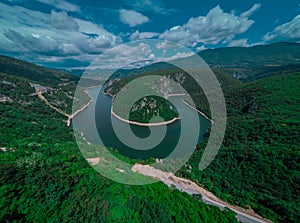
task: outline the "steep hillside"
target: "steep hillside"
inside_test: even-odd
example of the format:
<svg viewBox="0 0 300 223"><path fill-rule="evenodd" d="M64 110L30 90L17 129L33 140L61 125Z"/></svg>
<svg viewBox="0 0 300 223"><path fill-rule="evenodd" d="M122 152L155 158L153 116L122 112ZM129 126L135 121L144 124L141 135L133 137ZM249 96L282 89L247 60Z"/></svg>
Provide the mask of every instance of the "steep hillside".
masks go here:
<svg viewBox="0 0 300 223"><path fill-rule="evenodd" d="M300 132L300 91L299 87L300 79L300 73L296 74L282 75L264 79L234 87L225 94L228 113L228 123L224 142L216 158L210 166L201 173L198 169L199 159L202 155L205 143L201 143L198 149L189 163L192 167L192 171L184 168L177 174L197 181L205 187L227 200L245 207L249 206L258 213L276 222L297 222L300 212L299 207L300 163L300 142L299 138Z"/></svg>

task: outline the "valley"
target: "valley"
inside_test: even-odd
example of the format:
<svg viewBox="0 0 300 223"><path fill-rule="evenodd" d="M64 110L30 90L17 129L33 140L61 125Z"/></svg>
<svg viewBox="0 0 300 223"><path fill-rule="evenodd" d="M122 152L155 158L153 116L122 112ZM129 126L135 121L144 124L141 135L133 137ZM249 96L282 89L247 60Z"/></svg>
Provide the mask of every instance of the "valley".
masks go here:
<svg viewBox="0 0 300 223"><path fill-rule="evenodd" d="M223 67L215 67L214 71L222 87L227 104L228 122L225 138L217 157L207 169L199 172L198 165L208 138L199 142L191 159L171 179L164 172L160 180L165 181L139 187L119 184L103 177L92 168L80 153L71 128L66 125L66 121L78 117L88 110L92 102L82 88L82 104L73 112L72 105L73 97L79 78L73 75L49 69L7 57L0 57L1 94L0 109L1 113L0 190L1 221L11 222L26 221L34 222L44 219L48 221L69 222L75 218L79 221L96 221L100 219L107 222L236 222L236 209L231 207L239 206L251 216L251 209L267 222L296 222L299 217L299 130L300 100L299 89L300 75L296 64L279 63L281 68L275 71L273 66L265 66L266 71L261 75L252 74L245 79L235 79L232 71L237 72L236 63L232 69L227 65ZM190 196L190 192L177 182L180 178L209 191L222 200L221 204L235 211L223 210L204 203L199 195ZM187 75L182 84L195 99L196 108L210 118L209 106L202 91L189 80ZM155 156L144 160L140 158L129 158L113 148L108 148L109 152L142 172L147 165L155 162ZM125 175L138 174L129 169L116 166L115 171ZM108 157L94 156L92 162L112 162ZM163 75L182 73L178 69L170 68ZM284 62L285 56L276 59L271 58L269 64L277 64L279 59ZM31 84L47 87L47 91L36 90ZM145 67L147 75L157 72L150 67ZM142 115L137 112L132 120L137 120ZM293 67L284 72L284 66ZM144 123L150 120L144 115ZM135 110L143 114L145 110ZM240 66L244 73L246 68ZM212 199L206 203L217 201ZM286 44L280 44L281 49Z"/></svg>

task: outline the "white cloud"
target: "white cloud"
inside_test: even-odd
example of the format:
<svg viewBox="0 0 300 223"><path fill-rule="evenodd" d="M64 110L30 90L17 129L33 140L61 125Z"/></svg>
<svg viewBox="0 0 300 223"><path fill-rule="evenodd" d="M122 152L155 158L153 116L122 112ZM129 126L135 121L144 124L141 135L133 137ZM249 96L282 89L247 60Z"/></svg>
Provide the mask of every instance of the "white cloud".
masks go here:
<svg viewBox="0 0 300 223"><path fill-rule="evenodd" d="M132 41L147 39L149 39L155 37L159 35L159 33L151 32L139 32L137 29L137 31L131 34L130 39Z"/></svg>
<svg viewBox="0 0 300 223"><path fill-rule="evenodd" d="M252 7L252 8L245 12L240 15L242 17L246 18L250 17L253 13L261 8L261 4L254 4Z"/></svg>
<svg viewBox="0 0 300 223"><path fill-rule="evenodd" d="M6 0L13 3L21 3L25 0Z"/></svg>
<svg viewBox="0 0 300 223"><path fill-rule="evenodd" d="M93 69L97 68L104 69L136 68L152 64L158 62L165 62L173 60L180 58L185 58L190 56L194 54L194 53L190 51L186 51L178 50L178 46L172 45L165 49L158 50L157 47L158 44L154 41L155 42L149 41L148 43L146 40L144 44L144 42L128 44L122 44L117 46L112 49L107 51L99 57L99 58L92 66Z"/></svg>
<svg viewBox="0 0 300 223"><path fill-rule="evenodd" d="M43 37L37 34L22 34L14 30L9 29L4 31L3 35L10 40L15 43L18 48L25 52L35 52L42 53L47 52L47 54L51 55L60 53L60 47L58 43L50 37L49 36L45 36Z"/></svg>
<svg viewBox="0 0 300 223"><path fill-rule="evenodd" d="M264 41L268 42L273 41L300 41L300 15L298 15L291 21L276 27L273 31L268 33L263 37Z"/></svg>
<svg viewBox="0 0 300 223"><path fill-rule="evenodd" d="M127 24L131 27L132 27L143 24L147 22L149 22L149 18L145 16L138 12L132 10L120 9L119 12L120 18L123 23Z"/></svg>
<svg viewBox="0 0 300 223"><path fill-rule="evenodd" d="M124 2L126 6L128 6L135 10L142 12L154 12L158 14L167 15L173 14L176 10L172 9L167 9L164 4L161 0L125 0Z"/></svg>
<svg viewBox="0 0 300 223"><path fill-rule="evenodd" d="M31 10L20 6L11 6L0 3L0 51L19 54L22 59L30 58L32 61L33 57L37 62L43 62L46 55L52 57L51 61L69 59L74 59L82 61L86 60L88 61L94 58L99 54L123 41L120 38L109 32L100 26L91 22L69 16L66 12L55 12L54 10L49 14Z"/></svg>
<svg viewBox="0 0 300 223"><path fill-rule="evenodd" d="M164 58L159 58L156 60L161 61L170 61L175 60L181 58L186 58L191 56L195 54L191 52L179 52L174 55L170 57Z"/></svg>
<svg viewBox="0 0 300 223"><path fill-rule="evenodd" d="M172 48L174 46L168 43L170 42L164 41L163 42L159 42L156 46L157 49L161 50L165 50L169 48Z"/></svg>
<svg viewBox="0 0 300 223"><path fill-rule="evenodd" d="M197 47L196 50L198 52L208 49L204 46L199 46L201 47Z"/></svg>
<svg viewBox="0 0 300 223"><path fill-rule="evenodd" d="M41 2L42 2L42 3L50 5L56 8L57 9L65 10L66 11L79 12L80 10L80 8L75 4L70 3L63 0L35 0Z"/></svg>
<svg viewBox="0 0 300 223"><path fill-rule="evenodd" d="M216 7L210 10L206 16L200 16L195 18L191 18L187 23L181 26L175 26L161 34L159 38L164 39L184 45L184 46L193 47L197 46L199 43L206 44L217 44L221 42L227 43L231 41L236 35L241 34L247 31L255 21L248 19L245 15L250 15L258 6L253 7L242 16L238 16L233 13L227 13L222 10L220 6L216 6Z"/></svg>
<svg viewBox="0 0 300 223"><path fill-rule="evenodd" d="M51 23L54 28L61 29L70 30L74 30L74 31L79 29L79 25L77 23L73 18L68 16L68 15L65 11L59 12L54 11L56 10L52 10L51 13L51 18L50 16Z"/></svg>
<svg viewBox="0 0 300 223"><path fill-rule="evenodd" d="M152 60L154 55L153 55L151 47L147 44L143 43L139 43L138 45L134 46L132 46L124 44L119 45L108 51L104 54L100 56L98 61L97 62L97 66L102 68L100 69L116 69L124 67L128 67L128 65L129 65L136 62L141 63L141 61L143 61L147 62L148 60Z"/></svg>
<svg viewBox="0 0 300 223"><path fill-rule="evenodd" d="M248 41L248 39L244 38L246 39L242 39L234 40L230 41L229 46L232 47L247 47L249 46Z"/></svg>

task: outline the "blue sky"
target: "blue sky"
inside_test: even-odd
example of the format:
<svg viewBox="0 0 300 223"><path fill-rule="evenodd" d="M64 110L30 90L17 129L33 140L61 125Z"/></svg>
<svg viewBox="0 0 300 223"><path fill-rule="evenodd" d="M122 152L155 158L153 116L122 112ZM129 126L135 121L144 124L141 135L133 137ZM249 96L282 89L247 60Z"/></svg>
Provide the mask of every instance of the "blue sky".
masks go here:
<svg viewBox="0 0 300 223"><path fill-rule="evenodd" d="M242 1L224 0L220 1L178 0L104 0L98 1L90 0L3 0L0 3L0 53L46 66L60 68L78 68L87 66L98 56L118 45L129 41L155 39L171 41L189 48L196 52L204 49L231 46L248 46L283 41L300 42L300 0L253 1L255 0ZM126 47L128 58L131 48ZM135 47L134 52L139 51Z"/></svg>

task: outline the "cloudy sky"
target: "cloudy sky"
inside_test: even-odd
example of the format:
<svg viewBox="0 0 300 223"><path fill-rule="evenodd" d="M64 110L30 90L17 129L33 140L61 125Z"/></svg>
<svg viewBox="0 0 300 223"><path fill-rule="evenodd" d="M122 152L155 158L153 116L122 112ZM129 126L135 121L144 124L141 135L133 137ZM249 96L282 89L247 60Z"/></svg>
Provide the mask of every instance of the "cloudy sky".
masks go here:
<svg viewBox="0 0 300 223"><path fill-rule="evenodd" d="M189 48L196 52L208 48L213 48L229 46L250 46L258 44L266 44L281 41L300 42L300 0L278 0L274 1L264 0L233 1L233 0L210 1L188 0L97 0L0 0L0 54L11 56L49 67L60 68L76 68L88 66L96 58L108 50L120 44L138 40L157 39L161 41L171 41ZM124 48L128 57L144 50L147 43ZM147 51L149 57L144 59L155 58L155 54Z"/></svg>

